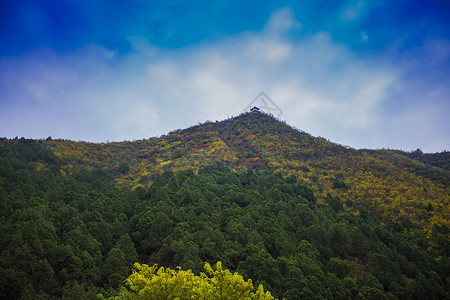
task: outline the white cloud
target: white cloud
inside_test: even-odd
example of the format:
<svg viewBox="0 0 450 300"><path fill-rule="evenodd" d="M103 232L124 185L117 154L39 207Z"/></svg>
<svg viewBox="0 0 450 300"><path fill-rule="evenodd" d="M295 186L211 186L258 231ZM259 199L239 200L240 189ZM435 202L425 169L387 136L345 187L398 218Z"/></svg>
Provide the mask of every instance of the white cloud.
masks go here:
<svg viewBox="0 0 450 300"><path fill-rule="evenodd" d="M295 29L296 30L300 30L302 27L301 23L297 22L295 18L292 10L288 8L283 8L277 10L273 12L264 29L264 32L266 35L277 36L289 30Z"/></svg>
<svg viewBox="0 0 450 300"><path fill-rule="evenodd" d="M346 21L351 21L359 17L363 9L364 5L364 1L357 1L357 2L350 6L346 8L343 12L341 16L341 21L348 22Z"/></svg>
<svg viewBox="0 0 450 300"><path fill-rule="evenodd" d="M363 32L365 31L361 32L361 36L360 41L366 43L364 42L368 42L369 37L367 33L368 32Z"/></svg>
<svg viewBox="0 0 450 300"><path fill-rule="evenodd" d="M265 91L284 113L281 117L289 123L314 135L320 135L340 143L358 147L390 147L394 139L383 129L387 119L382 113L388 99L388 91L398 78L393 69L367 62L357 57L346 47L333 41L327 33L319 33L295 42L283 37L286 31L300 29L290 10L284 9L274 13L262 32L249 32L210 43L199 44L181 49L164 50L154 47L141 38L133 38L134 52L122 55L94 44L70 53L60 54L47 51L36 52L17 58L3 58L0 67L0 95L2 110L8 115L0 121L1 135L13 136L42 137L48 136L95 141L140 139L162 134L208 120L220 120L232 115L236 116L249 104L260 91ZM426 116L433 118L431 112Z"/></svg>

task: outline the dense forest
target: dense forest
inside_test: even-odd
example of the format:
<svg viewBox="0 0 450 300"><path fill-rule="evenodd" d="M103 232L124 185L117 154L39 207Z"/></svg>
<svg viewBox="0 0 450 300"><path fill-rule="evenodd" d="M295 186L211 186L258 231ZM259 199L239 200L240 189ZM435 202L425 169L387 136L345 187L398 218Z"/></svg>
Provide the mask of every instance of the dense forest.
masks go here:
<svg viewBox="0 0 450 300"><path fill-rule="evenodd" d="M254 113L215 123L208 122L158 138L132 142L97 144L59 140L0 139L0 299L132 299L145 289L149 299L156 295L158 286L149 286L157 282L173 282L172 299L187 292L200 293L207 299L214 299L218 282L232 282L234 296L228 299L350 299L450 299L448 205L449 196L448 151L437 155L389 150L356 150L313 137L264 114Z"/></svg>
<svg viewBox="0 0 450 300"><path fill-rule="evenodd" d="M423 154L420 150L409 153L395 150L358 150L333 143L321 137L314 137L264 113L252 112L219 122L207 122L182 130L176 130L161 137L129 142L99 144L61 140L43 141L44 146L52 150L61 160L63 173L69 173L82 170L103 170L113 175L112 182L120 190L133 190L140 187L148 190L156 177L167 171L175 172L193 170L195 174L201 168L220 161L234 171L264 170L285 176L295 175L311 186L320 205L327 205L326 196L338 197L346 210L358 215L369 213L389 230L399 229L398 224L407 224L417 230L405 232L417 238L424 237L429 243L434 256L441 257L448 248L450 217L450 171L448 167L450 152Z"/></svg>

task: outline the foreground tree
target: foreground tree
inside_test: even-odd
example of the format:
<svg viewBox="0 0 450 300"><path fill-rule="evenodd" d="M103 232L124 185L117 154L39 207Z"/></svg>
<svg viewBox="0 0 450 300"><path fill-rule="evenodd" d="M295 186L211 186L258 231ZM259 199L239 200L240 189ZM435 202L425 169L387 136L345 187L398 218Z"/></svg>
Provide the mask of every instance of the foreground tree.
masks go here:
<svg viewBox="0 0 450 300"><path fill-rule="evenodd" d="M205 264L205 269L208 274L202 273L198 276L194 275L191 270L183 271L180 267L176 270L162 267L135 264L135 270L128 278L126 282L129 289L123 288L119 295L110 299L171 299L221 299L226 300L242 299L271 300L275 298L268 292L264 292L263 286L259 285L257 291L253 293L253 285L251 280L245 281L242 276L236 273L232 274L229 270L222 268L221 262L217 262L215 270L208 264Z"/></svg>

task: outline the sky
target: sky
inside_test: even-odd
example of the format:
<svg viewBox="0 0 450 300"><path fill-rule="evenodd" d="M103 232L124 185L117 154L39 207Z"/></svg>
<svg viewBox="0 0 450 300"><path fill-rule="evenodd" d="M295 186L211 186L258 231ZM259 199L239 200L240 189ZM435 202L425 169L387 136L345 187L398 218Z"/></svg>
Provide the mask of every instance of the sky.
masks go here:
<svg viewBox="0 0 450 300"><path fill-rule="evenodd" d="M241 114L262 91L281 109L279 118L298 129L355 148L421 150L425 152L441 152L450 148L450 0L407 0L385 1L372 0L246 1L209 1L77 0L1 0L0 8L0 137L57 138L97 142L133 140L159 136L209 120L221 120Z"/></svg>

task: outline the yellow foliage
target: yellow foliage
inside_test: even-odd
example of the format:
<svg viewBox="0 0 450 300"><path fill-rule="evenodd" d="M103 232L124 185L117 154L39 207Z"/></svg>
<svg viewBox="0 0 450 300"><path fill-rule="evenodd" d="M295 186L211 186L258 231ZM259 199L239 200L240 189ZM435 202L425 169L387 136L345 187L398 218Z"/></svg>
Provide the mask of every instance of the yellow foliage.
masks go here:
<svg viewBox="0 0 450 300"><path fill-rule="evenodd" d="M47 168L48 164L46 163L39 162L35 162L35 167L37 171Z"/></svg>
<svg viewBox="0 0 450 300"><path fill-rule="evenodd" d="M205 299L249 300L253 299L262 300L271 300L275 298L268 292L264 292L263 285L259 286L256 292L253 292L253 285L251 280L246 281L239 275L222 268L221 262L217 262L215 270L208 264L205 264L205 269L208 274L202 273L198 276L194 275L191 270L184 271L179 267L175 270L169 268L159 267L155 265L151 267L144 264L135 263L135 271L125 280L129 290L123 290L120 295L109 299L139 299L143 300L164 299Z"/></svg>

